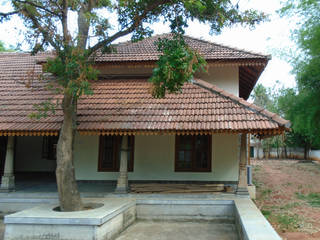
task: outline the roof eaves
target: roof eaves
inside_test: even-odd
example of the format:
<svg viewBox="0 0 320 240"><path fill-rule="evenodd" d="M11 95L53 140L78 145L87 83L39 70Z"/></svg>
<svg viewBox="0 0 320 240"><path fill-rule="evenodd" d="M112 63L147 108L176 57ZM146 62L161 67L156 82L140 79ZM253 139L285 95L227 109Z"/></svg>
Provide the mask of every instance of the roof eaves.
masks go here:
<svg viewBox="0 0 320 240"><path fill-rule="evenodd" d="M202 39L197 38L187 35L184 36L186 37L196 41L200 41L207 44L210 44L218 46L232 50L240 51L241 52L258 56L265 58L269 60L272 58L270 54L265 54L260 52L256 52L248 50L235 47L226 45L225 44L217 43Z"/></svg>
<svg viewBox="0 0 320 240"><path fill-rule="evenodd" d="M241 98L229 93L222 89L212 84L207 82L200 79L194 79L193 84L194 84L207 90L215 93L225 98L227 98L238 104L239 104L252 111L262 115L264 116L273 122L277 123L278 125L287 128L285 129L289 129L291 125L290 121L286 120L282 118L276 114L268 111L267 110L256 105L252 103L250 103Z"/></svg>

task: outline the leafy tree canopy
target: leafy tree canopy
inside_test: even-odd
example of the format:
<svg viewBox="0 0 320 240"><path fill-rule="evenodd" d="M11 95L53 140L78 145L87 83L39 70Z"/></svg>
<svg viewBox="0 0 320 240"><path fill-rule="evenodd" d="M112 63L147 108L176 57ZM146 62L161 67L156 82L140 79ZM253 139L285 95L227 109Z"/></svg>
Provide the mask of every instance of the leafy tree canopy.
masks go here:
<svg viewBox="0 0 320 240"><path fill-rule="evenodd" d="M301 23L293 32L292 36L297 44L299 54L291 59L296 76L298 91L292 101L291 106L288 112L288 118L292 121L295 132L303 136L312 145L320 146L320 63L320 2L316 0L291 0L286 2L282 9L280 11L281 15L285 15L298 17Z"/></svg>
<svg viewBox="0 0 320 240"><path fill-rule="evenodd" d="M6 47L5 49L4 44L1 40L0 42L0 52L2 52L6 51Z"/></svg>
<svg viewBox="0 0 320 240"><path fill-rule="evenodd" d="M19 49L14 49L14 47L13 46L9 46L9 48L6 48L4 43L1 41L0 42L0 52L12 52L16 50L17 50Z"/></svg>

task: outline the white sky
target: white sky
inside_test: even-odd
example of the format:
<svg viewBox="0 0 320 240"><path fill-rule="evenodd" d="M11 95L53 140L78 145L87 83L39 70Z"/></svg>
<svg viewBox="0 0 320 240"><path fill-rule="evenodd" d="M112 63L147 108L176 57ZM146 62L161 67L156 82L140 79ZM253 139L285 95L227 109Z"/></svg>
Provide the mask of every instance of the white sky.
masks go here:
<svg viewBox="0 0 320 240"><path fill-rule="evenodd" d="M295 23L287 19L281 19L275 11L281 7L279 0L240 0L241 8L253 8L264 12L270 15L270 21L262 23L257 26L252 30L238 26L232 28L224 29L220 35L209 35L210 27L197 23L190 23L189 27L186 31L187 35L218 43L229 46L261 53L272 55L272 59L261 76L258 82L268 87L277 88L282 86L289 87L295 87L294 75L290 74L291 68L290 64L286 62L284 57L280 58L281 52L289 51L295 47L294 43L290 39L290 30L294 29ZM23 37L18 35L19 29L23 29L23 22L16 18L9 22L0 24L0 40L7 45L15 45L22 41ZM161 23L152 24L156 34L169 32L169 27L165 26ZM8 10L7 6L0 4L1 11ZM278 79L280 82L280 86L275 85ZM27 50L24 45L23 50ZM128 38L124 38L126 41Z"/></svg>

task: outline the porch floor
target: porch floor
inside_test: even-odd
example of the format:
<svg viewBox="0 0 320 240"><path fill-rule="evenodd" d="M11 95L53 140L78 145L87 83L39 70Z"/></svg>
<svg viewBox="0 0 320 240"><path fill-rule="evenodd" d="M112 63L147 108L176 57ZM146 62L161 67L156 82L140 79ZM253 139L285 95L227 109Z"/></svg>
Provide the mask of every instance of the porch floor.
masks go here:
<svg viewBox="0 0 320 240"><path fill-rule="evenodd" d="M223 184L200 184L191 183L193 184L151 183L129 183L131 190L128 195L157 195L159 194L164 195L169 194L167 195L174 194L177 198L180 195L190 195L191 198L199 196L203 197L222 194L226 194L230 195L232 192L228 191L228 187L224 187ZM23 174L21 175L17 174L15 182L15 191L7 193L4 192L0 192L0 198L11 197L15 197L19 198L23 197L36 198L56 198L58 197L56 181L53 174ZM91 198L95 198L106 197L111 195L115 195L116 181L78 181L78 188L82 197Z"/></svg>

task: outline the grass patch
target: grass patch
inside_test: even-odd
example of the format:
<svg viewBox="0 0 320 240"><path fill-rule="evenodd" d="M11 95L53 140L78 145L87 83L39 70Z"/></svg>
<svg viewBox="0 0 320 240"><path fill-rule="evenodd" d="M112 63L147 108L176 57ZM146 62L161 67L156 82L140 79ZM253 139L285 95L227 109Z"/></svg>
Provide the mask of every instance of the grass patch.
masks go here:
<svg viewBox="0 0 320 240"><path fill-rule="evenodd" d="M252 179L252 184L256 186L256 188L261 188L262 187L262 183L258 182L256 179Z"/></svg>
<svg viewBox="0 0 320 240"><path fill-rule="evenodd" d="M288 215L282 214L281 215L277 215L276 214L275 219L281 230L294 230L299 228L300 226L300 220L297 214L292 215Z"/></svg>
<svg viewBox="0 0 320 240"><path fill-rule="evenodd" d="M253 169L253 171L257 172L261 170L263 168L260 166L254 166Z"/></svg>
<svg viewBox="0 0 320 240"><path fill-rule="evenodd" d="M271 216L272 212L273 211L262 209L261 212L268 220L270 216Z"/></svg>
<svg viewBox="0 0 320 240"><path fill-rule="evenodd" d="M285 205L279 207L280 210L289 210L289 209L297 207L301 205L299 202L292 202L294 203L289 203Z"/></svg>
<svg viewBox="0 0 320 240"><path fill-rule="evenodd" d="M258 191L261 193L257 194L257 198L258 202L260 200L264 200L269 198L269 196L272 192L272 190L267 188L262 190L262 186L261 189L261 191Z"/></svg>
<svg viewBox="0 0 320 240"><path fill-rule="evenodd" d="M271 194L272 192L272 190L270 189L264 189L261 193L262 196L266 196Z"/></svg>
<svg viewBox="0 0 320 240"><path fill-rule="evenodd" d="M303 193L296 192L296 197L301 200L304 200L305 201L313 207L320 207L320 193L310 193L306 195L302 194Z"/></svg>

